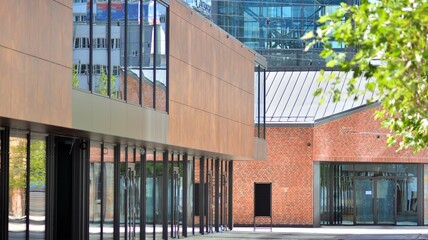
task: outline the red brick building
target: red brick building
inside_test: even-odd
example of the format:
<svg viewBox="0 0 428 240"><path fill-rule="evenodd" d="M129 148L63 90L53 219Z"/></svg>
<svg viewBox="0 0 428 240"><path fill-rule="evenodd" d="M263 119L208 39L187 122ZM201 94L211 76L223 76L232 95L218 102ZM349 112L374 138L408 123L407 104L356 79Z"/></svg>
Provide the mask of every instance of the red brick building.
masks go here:
<svg viewBox="0 0 428 240"><path fill-rule="evenodd" d="M312 85L292 76L297 73L285 73L281 78L281 83L276 83L279 74L270 72L267 81L266 139L268 147L268 156L267 161L235 162L233 197L234 203L234 225L254 225L254 183L272 183L272 221L274 226L354 225L363 224L412 225L425 225L428 219L427 190L427 172L428 152L422 152L415 154L408 150L397 152L395 147L386 147L387 130L380 127L380 121L375 121L373 115L378 105L367 106L363 104L358 106L342 103L327 102L323 105L310 106L306 114L314 112L311 107L317 112L310 121L294 121L308 116L291 116L298 111L287 106L304 106L306 102L313 102L314 97L307 95L308 88L301 90L299 94L293 93L306 86ZM256 217L257 226L269 224L270 218ZM308 80L307 72L298 74ZM313 75L309 79L316 79L317 73L308 73ZM280 100L276 100L277 96L282 96ZM288 121L278 122L284 118ZM284 101L289 102L281 106Z"/></svg>

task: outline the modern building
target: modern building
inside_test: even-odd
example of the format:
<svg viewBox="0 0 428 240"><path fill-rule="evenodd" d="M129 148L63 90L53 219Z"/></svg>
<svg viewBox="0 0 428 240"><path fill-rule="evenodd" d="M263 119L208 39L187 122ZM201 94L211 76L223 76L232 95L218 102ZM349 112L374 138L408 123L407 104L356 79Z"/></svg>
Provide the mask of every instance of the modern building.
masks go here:
<svg viewBox="0 0 428 240"><path fill-rule="evenodd" d="M5 1L0 11L3 21L0 38L0 148L0 239L166 239L221 231L233 227L233 176L235 160L266 160L266 142L264 138L264 100L263 95L265 59L207 20L199 13L178 0L152 1L89 1L41 0L37 1Z"/></svg>
<svg viewBox="0 0 428 240"><path fill-rule="evenodd" d="M278 69L282 70L286 67L325 67L325 62L319 55L322 46L315 46L308 52L304 52L305 42L300 39L307 32L316 30L319 26L318 20L321 16L333 11L339 6L341 1L337 0L329 1L299 0L283 1L285 0L259 0L251 1L231 0L229 1L217 0L206 1L202 0L198 2L208 2L211 6L211 17L212 21L242 42L247 46L261 54L267 59L269 69ZM343 47L338 44L332 43L339 49ZM350 3L355 1L344 1Z"/></svg>

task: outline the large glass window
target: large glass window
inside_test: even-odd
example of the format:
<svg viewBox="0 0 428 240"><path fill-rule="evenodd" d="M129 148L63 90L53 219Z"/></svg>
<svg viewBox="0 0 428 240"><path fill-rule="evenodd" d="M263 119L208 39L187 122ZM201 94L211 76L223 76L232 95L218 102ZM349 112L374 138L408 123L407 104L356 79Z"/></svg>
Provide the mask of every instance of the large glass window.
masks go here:
<svg viewBox="0 0 428 240"><path fill-rule="evenodd" d="M117 99L126 101L133 104L138 104L166 112L168 107L168 76L167 71L168 55L167 51L168 29L168 7L153 0L142 0L141 5L139 1L82 1L74 2L73 15L73 58L72 83L73 87Z"/></svg>
<svg viewBox="0 0 428 240"><path fill-rule="evenodd" d="M45 233L46 205L45 207L46 197L46 144L44 135L32 134L30 139L28 133L17 131L11 131L9 154L9 239L25 239L28 231L29 238L34 239L44 239Z"/></svg>
<svg viewBox="0 0 428 240"><path fill-rule="evenodd" d="M417 164L332 164L326 163L321 165L320 196L320 200L321 224L330 225L376 224L409 225L417 225L417 176Z"/></svg>

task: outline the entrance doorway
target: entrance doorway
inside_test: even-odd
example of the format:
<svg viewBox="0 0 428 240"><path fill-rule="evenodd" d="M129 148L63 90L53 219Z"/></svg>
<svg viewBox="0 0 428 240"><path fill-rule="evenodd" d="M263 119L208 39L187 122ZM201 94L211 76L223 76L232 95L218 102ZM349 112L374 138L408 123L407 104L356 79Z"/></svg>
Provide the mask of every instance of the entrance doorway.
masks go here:
<svg viewBox="0 0 428 240"><path fill-rule="evenodd" d="M355 208L354 219L354 224L380 224L389 225L387 224L395 225L397 221L397 203L396 199L397 193L397 179L394 177L354 177L354 204Z"/></svg>
<svg viewBox="0 0 428 240"><path fill-rule="evenodd" d="M73 197L73 171L72 173L73 165L73 139L64 139L62 138L55 141L55 175L54 179L55 185L54 195L55 201L54 208L54 233L55 239L60 239L64 240L73 239L73 233L72 229L73 223L73 205L72 201Z"/></svg>

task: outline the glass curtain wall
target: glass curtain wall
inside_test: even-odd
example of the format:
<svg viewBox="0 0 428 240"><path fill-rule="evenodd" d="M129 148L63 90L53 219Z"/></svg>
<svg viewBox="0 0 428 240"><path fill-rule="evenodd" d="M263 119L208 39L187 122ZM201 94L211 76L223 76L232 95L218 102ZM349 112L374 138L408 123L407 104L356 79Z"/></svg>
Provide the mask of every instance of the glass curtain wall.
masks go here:
<svg viewBox="0 0 428 240"><path fill-rule="evenodd" d="M46 199L46 141L44 135L31 134L27 132L21 132L17 130L11 130L9 142L9 222L9 232L8 233L9 239L45 239Z"/></svg>
<svg viewBox="0 0 428 240"><path fill-rule="evenodd" d="M105 1L83 1L74 2L73 9L73 61L72 84L74 88L88 91L115 99L121 100L134 104L144 106L167 112L168 86L168 7L158 2L147 0L137 1L129 0L121 1L107 0Z"/></svg>
<svg viewBox="0 0 428 240"><path fill-rule="evenodd" d="M306 32L316 30L319 25L317 21L320 17L338 6L341 1L298 1L294 0L288 1L271 0L245 1L232 0L228 1L218 0L212 0L211 19L219 26L249 47L257 51L267 59L270 68L279 68L287 66L324 66L326 62L318 55L322 48L320 45L307 52L304 52L305 42L300 39ZM344 46L332 45L339 48Z"/></svg>
<svg viewBox="0 0 428 240"><path fill-rule="evenodd" d="M417 164L335 164L321 163L320 198L321 224L328 225L380 224L403 225L417 225L417 193L418 189L417 182Z"/></svg>

